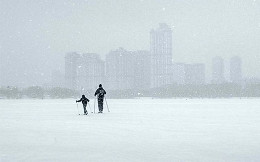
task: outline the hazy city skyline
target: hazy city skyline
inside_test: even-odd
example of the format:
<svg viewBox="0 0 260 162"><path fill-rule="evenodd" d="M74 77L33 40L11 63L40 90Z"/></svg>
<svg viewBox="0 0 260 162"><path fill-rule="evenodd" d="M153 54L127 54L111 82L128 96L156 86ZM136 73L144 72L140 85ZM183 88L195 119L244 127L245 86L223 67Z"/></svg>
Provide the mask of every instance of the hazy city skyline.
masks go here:
<svg viewBox="0 0 260 162"><path fill-rule="evenodd" d="M96 53L100 54L102 58L112 50L122 47L128 50L149 50L150 46L150 30L156 28L159 23L167 23L172 29L173 33L172 54L173 62L198 63L205 63L207 80L211 80L211 61L213 57L218 56L224 58L225 70L225 78L228 78L229 59L236 55L242 58L242 72L244 77L260 77L260 72L256 69L260 69L260 2L256 0L243 1L239 0L235 1L231 0L193 1L194 0L180 1L175 0L153 1L142 0L124 1L113 0L109 1L80 0L78 1L67 0L49 1L51 0L37 1L30 0L26 1L4 0L0 2L0 20L1 24L0 51L1 74L0 82L9 83L10 85L37 84L42 84L50 80L50 77L53 70L64 70L64 57L66 53L76 51L84 53Z"/></svg>

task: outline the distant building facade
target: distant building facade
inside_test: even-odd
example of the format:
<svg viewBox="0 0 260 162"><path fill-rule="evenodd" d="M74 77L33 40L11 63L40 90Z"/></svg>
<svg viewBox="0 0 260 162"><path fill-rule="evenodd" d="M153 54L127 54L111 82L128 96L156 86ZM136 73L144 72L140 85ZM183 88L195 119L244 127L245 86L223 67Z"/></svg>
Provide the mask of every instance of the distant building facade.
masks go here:
<svg viewBox="0 0 260 162"><path fill-rule="evenodd" d="M220 84L224 82L225 82L224 75L224 62L223 58L222 58L218 56L216 58L215 56L212 60L212 84Z"/></svg>
<svg viewBox="0 0 260 162"><path fill-rule="evenodd" d="M205 84L205 65L201 63L194 64L178 63L174 63L173 66L173 82L174 84L183 85L190 85L188 84L195 85L200 85Z"/></svg>
<svg viewBox="0 0 260 162"><path fill-rule="evenodd" d="M242 81L242 62L240 57L236 56L235 56L231 58L230 61L230 81L231 83L240 84Z"/></svg>
<svg viewBox="0 0 260 162"><path fill-rule="evenodd" d="M173 70L173 83L181 85L185 84L185 70L186 70L185 68L186 64L182 63L174 63L172 68Z"/></svg>
<svg viewBox="0 0 260 162"><path fill-rule="evenodd" d="M133 52L134 56L133 55L134 63L133 67L134 69L134 85L135 89L139 89L143 90L145 89L149 89L151 85L151 56L149 51L135 51Z"/></svg>
<svg viewBox="0 0 260 162"><path fill-rule="evenodd" d="M112 51L106 55L106 76L107 88L112 90L116 90L137 89L149 89L150 87L150 66L151 68L150 59L150 53L147 51L128 51L122 48L119 48L119 49Z"/></svg>
<svg viewBox="0 0 260 162"><path fill-rule="evenodd" d="M85 53L81 55L81 58L79 62L78 73L78 89L82 91L87 90L94 90L97 88L99 84L104 82L105 70L105 62L102 60L101 59L99 55L94 53Z"/></svg>
<svg viewBox="0 0 260 162"><path fill-rule="evenodd" d="M205 84L205 65L200 63L196 64L186 64L185 67L185 84L200 85Z"/></svg>
<svg viewBox="0 0 260 162"><path fill-rule="evenodd" d="M172 35L172 31L170 27L168 25L164 24L160 24L159 26L160 27L155 30L151 30L150 35L150 42L151 62L151 87L154 88L164 86L162 85L172 84Z"/></svg>
<svg viewBox="0 0 260 162"><path fill-rule="evenodd" d="M106 56L106 77L107 89L114 90L116 90L121 89L119 90L132 89L134 86L134 60L133 53L122 48L113 51L110 51Z"/></svg>
<svg viewBox="0 0 260 162"><path fill-rule="evenodd" d="M90 53L80 54L73 52L75 53L70 53L66 54L65 59L65 78L66 88L83 91L88 90L92 90L96 89L99 84L104 82L105 70L105 65L104 61L102 61L99 55L94 53Z"/></svg>
<svg viewBox="0 0 260 162"><path fill-rule="evenodd" d="M77 81L79 61L80 59L80 54L76 53L77 52L73 52L71 53L67 53L65 57L65 84L66 88L73 89L71 90L76 90L78 82Z"/></svg>

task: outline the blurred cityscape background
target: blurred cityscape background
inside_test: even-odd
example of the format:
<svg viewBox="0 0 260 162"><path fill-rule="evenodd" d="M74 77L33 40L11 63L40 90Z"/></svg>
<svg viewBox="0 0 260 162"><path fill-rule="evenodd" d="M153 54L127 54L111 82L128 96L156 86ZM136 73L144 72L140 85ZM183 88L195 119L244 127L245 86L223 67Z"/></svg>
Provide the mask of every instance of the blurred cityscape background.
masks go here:
<svg viewBox="0 0 260 162"><path fill-rule="evenodd" d="M83 94L90 96L101 82L108 93L107 97L125 98L136 97L259 97L260 63L260 0L203 0L199 1L189 0L135 0L127 1L111 0L107 1L85 0L43 0L39 1L31 0L22 1L12 0L0 0L0 98L24 98L28 97L47 98L60 98L77 96Z"/></svg>
<svg viewBox="0 0 260 162"><path fill-rule="evenodd" d="M24 90L29 94L43 98L46 97L43 92L49 89L47 97L67 97L80 94L86 94L92 97L95 90L99 84L103 84L103 87L111 93L108 96L119 98L140 97L260 97L260 78L244 78L242 72L243 65L240 56L233 56L228 61L219 56L212 57L210 82L206 82L206 72L205 63L196 63L174 62L172 47L172 30L166 23L160 23L158 28L150 30L150 51L142 50L130 51L122 47L109 51L103 61L98 53L85 53L69 52L65 54L64 60L65 66L64 73L57 70L53 71L50 83L39 86L33 86ZM10 86L4 87L3 85L2 89L9 90ZM10 88L18 91L16 86ZM227 65L229 70L225 71Z"/></svg>

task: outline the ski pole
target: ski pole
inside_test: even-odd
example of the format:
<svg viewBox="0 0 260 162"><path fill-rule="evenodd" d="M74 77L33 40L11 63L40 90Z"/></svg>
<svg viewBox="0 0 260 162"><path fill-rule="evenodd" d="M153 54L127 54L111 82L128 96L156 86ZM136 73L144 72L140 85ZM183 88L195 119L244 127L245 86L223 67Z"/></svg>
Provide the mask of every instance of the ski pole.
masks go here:
<svg viewBox="0 0 260 162"><path fill-rule="evenodd" d="M77 104L77 110L79 115L80 115L78 107L78 102Z"/></svg>
<svg viewBox="0 0 260 162"><path fill-rule="evenodd" d="M105 101L107 106L108 112L110 112L107 102L106 98L105 96Z"/></svg>
<svg viewBox="0 0 260 162"><path fill-rule="evenodd" d="M93 111L91 109L90 102L88 105L90 109L91 113L93 113Z"/></svg>
<svg viewBox="0 0 260 162"><path fill-rule="evenodd" d="M95 114L95 109L96 99L94 101L94 112Z"/></svg>

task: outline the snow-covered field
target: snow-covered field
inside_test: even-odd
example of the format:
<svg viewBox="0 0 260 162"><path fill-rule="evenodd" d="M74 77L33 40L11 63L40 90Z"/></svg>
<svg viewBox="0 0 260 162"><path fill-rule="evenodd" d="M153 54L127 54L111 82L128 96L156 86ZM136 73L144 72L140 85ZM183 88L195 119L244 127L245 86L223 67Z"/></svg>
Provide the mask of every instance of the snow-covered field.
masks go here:
<svg viewBox="0 0 260 162"><path fill-rule="evenodd" d="M140 161L168 161L260 161L260 99L151 99L107 100L111 111L112 112L108 113L105 105L103 114L78 115L77 106L74 99L68 100L2 100L0 102L0 161L70 161L98 161L102 162L107 161L127 161L131 162ZM81 103L78 109L83 112ZM92 99L90 106L93 108L94 104Z"/></svg>

